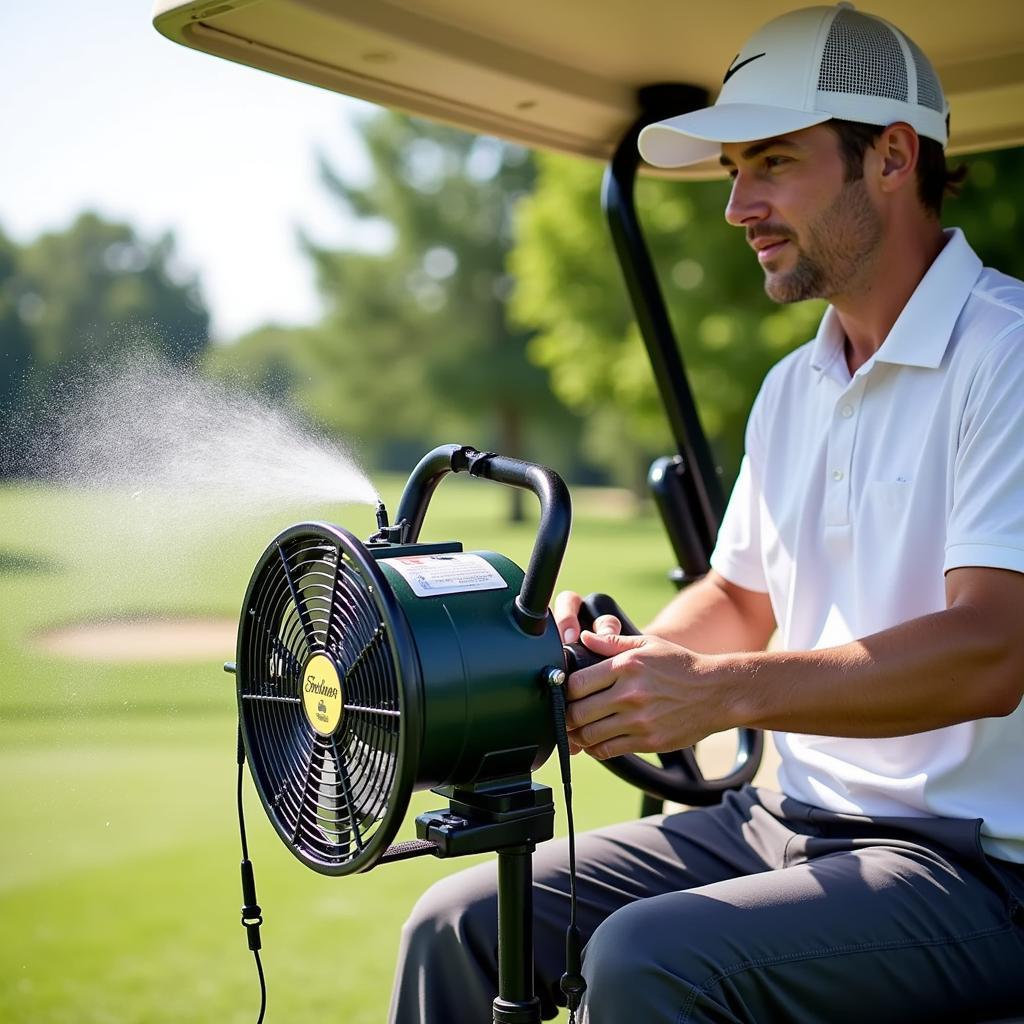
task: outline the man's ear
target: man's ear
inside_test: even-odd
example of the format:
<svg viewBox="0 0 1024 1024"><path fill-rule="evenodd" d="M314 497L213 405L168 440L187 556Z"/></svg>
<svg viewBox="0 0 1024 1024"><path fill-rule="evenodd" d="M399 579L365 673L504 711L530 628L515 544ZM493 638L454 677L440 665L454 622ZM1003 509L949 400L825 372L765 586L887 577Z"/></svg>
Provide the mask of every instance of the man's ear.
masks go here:
<svg viewBox="0 0 1024 1024"><path fill-rule="evenodd" d="M906 122L896 122L883 130L872 148L873 162L877 185L882 192L895 193L910 185L916 188L916 181L915 177L920 148L919 138L915 130Z"/></svg>

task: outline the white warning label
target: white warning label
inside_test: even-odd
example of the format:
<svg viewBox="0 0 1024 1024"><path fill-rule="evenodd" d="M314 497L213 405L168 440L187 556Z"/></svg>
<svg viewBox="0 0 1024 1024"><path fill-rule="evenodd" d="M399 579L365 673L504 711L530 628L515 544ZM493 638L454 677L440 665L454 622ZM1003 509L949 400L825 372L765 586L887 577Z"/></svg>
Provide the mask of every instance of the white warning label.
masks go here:
<svg viewBox="0 0 1024 1024"><path fill-rule="evenodd" d="M448 553L397 557L388 559L387 564L394 567L406 580L417 597L428 597L456 593L502 589L507 588L507 583L492 565L479 555L470 553Z"/></svg>

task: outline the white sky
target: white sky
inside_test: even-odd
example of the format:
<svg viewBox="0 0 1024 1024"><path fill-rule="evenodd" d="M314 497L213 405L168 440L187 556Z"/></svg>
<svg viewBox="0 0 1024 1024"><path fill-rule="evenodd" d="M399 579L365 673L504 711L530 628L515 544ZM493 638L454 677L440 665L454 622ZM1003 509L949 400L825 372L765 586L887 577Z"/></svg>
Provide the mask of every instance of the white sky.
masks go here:
<svg viewBox="0 0 1024 1024"><path fill-rule="evenodd" d="M21 243L46 230L64 228L85 207L131 222L148 238L173 228L180 260L200 273L216 337L227 340L265 321L311 322L320 311L309 260L298 249L295 229L302 224L317 240L339 246L356 242L355 232L317 179L315 153L320 148L335 167L366 174L366 162L349 122L354 112L370 109L366 104L186 49L166 40L151 25L149 0L0 0L0 228Z"/></svg>

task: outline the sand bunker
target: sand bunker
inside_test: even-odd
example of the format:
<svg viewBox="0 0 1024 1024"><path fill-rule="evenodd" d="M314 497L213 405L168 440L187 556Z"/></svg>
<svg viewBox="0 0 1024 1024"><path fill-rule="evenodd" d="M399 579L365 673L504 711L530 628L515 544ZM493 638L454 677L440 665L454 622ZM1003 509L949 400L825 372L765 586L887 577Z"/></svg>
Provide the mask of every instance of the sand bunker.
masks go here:
<svg viewBox="0 0 1024 1024"><path fill-rule="evenodd" d="M222 661L234 659L237 627L237 619L186 619L167 619L120 620L72 625L48 631L37 638L36 647L64 657L103 662L150 662Z"/></svg>

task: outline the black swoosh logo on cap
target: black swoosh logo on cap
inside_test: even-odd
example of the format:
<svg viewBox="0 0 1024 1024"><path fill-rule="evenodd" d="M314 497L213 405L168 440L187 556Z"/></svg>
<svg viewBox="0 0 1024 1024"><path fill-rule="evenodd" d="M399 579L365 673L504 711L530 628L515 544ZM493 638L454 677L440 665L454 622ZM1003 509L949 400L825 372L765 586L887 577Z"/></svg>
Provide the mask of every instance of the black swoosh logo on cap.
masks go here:
<svg viewBox="0 0 1024 1024"><path fill-rule="evenodd" d="M743 61L738 64L734 62L727 71L723 79L723 85L728 82L731 77L741 69L750 63L766 55L766 53L762 52Z"/></svg>

